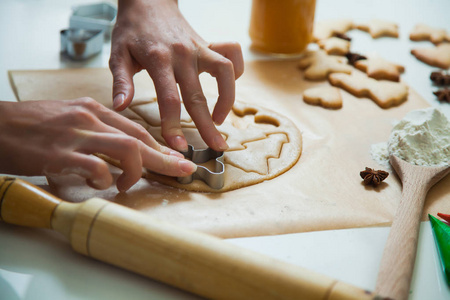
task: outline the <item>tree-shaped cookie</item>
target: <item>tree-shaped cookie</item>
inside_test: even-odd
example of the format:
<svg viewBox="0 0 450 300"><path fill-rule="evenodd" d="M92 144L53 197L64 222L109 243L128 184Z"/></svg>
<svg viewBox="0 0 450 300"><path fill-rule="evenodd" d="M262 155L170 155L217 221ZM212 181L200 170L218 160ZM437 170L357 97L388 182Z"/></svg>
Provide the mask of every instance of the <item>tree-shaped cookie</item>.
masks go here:
<svg viewBox="0 0 450 300"><path fill-rule="evenodd" d="M357 97L367 97L373 100L376 104L382 108L387 108L398 105L407 100L408 92L408 87L402 83L387 81L379 81L366 76L367 75L357 72L352 72L352 74L335 73L329 75L329 80L332 85L339 87L343 89Z"/></svg>

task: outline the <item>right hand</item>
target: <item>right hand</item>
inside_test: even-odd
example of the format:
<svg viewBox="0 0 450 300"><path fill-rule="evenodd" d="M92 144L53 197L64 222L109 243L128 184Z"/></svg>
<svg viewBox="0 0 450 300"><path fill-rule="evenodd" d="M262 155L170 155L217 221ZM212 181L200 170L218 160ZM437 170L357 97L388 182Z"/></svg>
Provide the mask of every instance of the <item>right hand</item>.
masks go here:
<svg viewBox="0 0 450 300"><path fill-rule="evenodd" d="M134 93L133 75L145 68L154 82L161 116L161 133L168 146L179 151L187 151L188 145L181 128L180 122L181 100L178 91L179 87L185 108L191 117L205 143L215 151L225 151L229 146L215 126L222 124L230 111L235 100L235 80L241 76L244 70L244 63L240 45L236 43L208 43L197 34L182 15L175 0L120 0L116 24L112 36L110 67L113 77L113 105L115 110L120 111L124 109L131 103ZM198 77L201 72L207 72L216 78L219 95L212 114L208 109L207 102Z"/></svg>
<svg viewBox="0 0 450 300"><path fill-rule="evenodd" d="M0 102L0 146L0 173L31 176L40 175L55 176L53 175L77 174L85 178L90 186L100 189L106 189L112 184L113 179L106 162L91 154L100 153L120 161L123 172L116 181L118 191L126 191L140 179L142 174L142 166L158 173L170 176L186 176L196 171L196 164L184 159L182 154L161 145L140 125L108 109L90 98L80 98L75 100L54 101Z"/></svg>

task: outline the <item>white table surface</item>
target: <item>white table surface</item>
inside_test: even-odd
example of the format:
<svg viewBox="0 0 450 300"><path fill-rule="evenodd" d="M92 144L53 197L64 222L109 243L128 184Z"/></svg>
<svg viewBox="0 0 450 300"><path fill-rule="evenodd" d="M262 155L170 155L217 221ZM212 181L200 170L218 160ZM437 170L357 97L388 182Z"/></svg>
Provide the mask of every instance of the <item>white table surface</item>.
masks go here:
<svg viewBox="0 0 450 300"><path fill-rule="evenodd" d="M0 299L157 299L195 299L196 297L154 281L82 256L72 251L68 243L58 234L46 230L22 228L1 223L0 228ZM61 58L59 52L59 30L67 28L72 5L94 2L90 0L1 0L0 5L0 99L11 101L15 98L8 81L7 69L46 69L84 67L107 67L110 47L106 42L102 53L86 62L76 63ZM384 245L390 228L361 228L250 238L232 239L228 242L319 272L366 289L373 290ZM432 26L445 28L450 31L450 0L408 1L383 1L317 0L316 20L350 18L357 22L378 18L395 21L400 25L400 39L385 38L374 40L366 33L353 31L349 34L352 38L352 50L359 53L377 52L386 59L400 63L406 67L406 73L401 77L432 105L440 107L450 117L450 105L438 103L432 93L434 89L429 79L430 72L436 69L416 60L409 52L414 47L432 45L426 42L410 42L407 36L415 23L422 22ZM249 50L248 28L251 0L179 0L182 12L197 31L208 41L219 41L234 40L241 43L246 61L262 57ZM410 299L450 299L450 290L443 277L429 222L422 223ZM43 181L42 177L30 179L35 182Z"/></svg>

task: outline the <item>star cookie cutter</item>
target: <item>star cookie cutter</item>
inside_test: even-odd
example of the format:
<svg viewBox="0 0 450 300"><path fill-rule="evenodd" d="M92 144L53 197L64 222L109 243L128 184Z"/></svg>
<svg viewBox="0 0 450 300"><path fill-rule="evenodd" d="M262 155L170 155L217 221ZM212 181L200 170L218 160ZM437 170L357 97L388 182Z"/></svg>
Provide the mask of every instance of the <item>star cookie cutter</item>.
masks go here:
<svg viewBox="0 0 450 300"><path fill-rule="evenodd" d="M224 160L224 151L216 151L210 148L196 150L192 145L188 145L188 151L182 153L186 158L197 164L197 170L192 174L188 176L181 177L177 177L177 181L182 184L188 184L197 179L201 180L209 186L214 189L221 189L224 185L224 173L225 169ZM198 165L206 162L210 160L215 160L213 171L210 170L204 166Z"/></svg>

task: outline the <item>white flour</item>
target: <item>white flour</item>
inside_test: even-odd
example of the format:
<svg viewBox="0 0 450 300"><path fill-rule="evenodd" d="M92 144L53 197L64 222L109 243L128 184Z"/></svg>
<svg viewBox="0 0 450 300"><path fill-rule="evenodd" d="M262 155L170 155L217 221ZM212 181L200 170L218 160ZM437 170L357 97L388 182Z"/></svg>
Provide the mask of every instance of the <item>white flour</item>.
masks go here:
<svg viewBox="0 0 450 300"><path fill-rule="evenodd" d="M450 163L450 123L446 116L438 109L434 108L428 108L409 112L404 118L393 127L388 143L373 144L371 148L371 153L374 160L381 164L388 165L389 157L389 153L395 155L404 160L416 165L426 166L447 165Z"/></svg>

